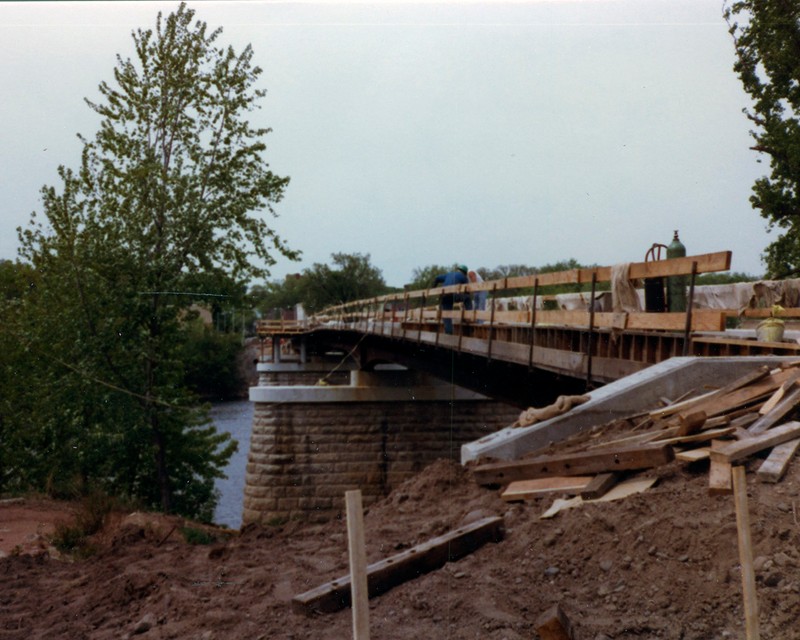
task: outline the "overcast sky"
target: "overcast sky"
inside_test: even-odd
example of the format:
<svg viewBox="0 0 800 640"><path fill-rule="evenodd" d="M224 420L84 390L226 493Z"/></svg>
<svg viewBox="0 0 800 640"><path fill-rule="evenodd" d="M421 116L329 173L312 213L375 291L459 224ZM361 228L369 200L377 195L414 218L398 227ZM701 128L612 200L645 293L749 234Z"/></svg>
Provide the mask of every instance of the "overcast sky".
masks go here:
<svg viewBox="0 0 800 640"><path fill-rule="evenodd" d="M749 123L741 111L749 102L732 70L734 56L719 0L555 0L500 3L226 2L188 2L212 28L223 27L221 43L240 49L251 42L268 93L254 119L274 130L267 138L267 159L274 172L292 179L272 225L292 247L304 251L301 263L281 259L271 272L274 279L330 259L331 252L367 253L391 286L409 282L415 267L459 262L477 268L519 263L538 266L570 258L603 265L642 260L653 242L669 243L676 228L690 254L731 249L734 270L763 274L760 255L772 238L748 201L753 181L769 169L750 148ZM99 120L82 100L99 98L98 83L112 80L116 54L133 56L131 30L154 27L157 11L173 12L178 2L0 3L0 121L2 144L0 191L0 258L16 258L16 227L26 225L32 210L41 211L39 191L44 184L55 184L58 164L78 168L81 148L75 134L94 135Z"/></svg>

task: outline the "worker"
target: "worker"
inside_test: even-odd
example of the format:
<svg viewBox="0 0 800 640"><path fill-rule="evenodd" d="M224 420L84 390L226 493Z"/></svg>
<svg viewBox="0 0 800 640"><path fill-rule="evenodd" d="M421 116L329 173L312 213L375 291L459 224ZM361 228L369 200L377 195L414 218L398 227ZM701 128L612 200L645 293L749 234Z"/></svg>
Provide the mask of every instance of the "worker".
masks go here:
<svg viewBox="0 0 800 640"><path fill-rule="evenodd" d="M438 275L434 278L433 287L444 287L469 283L467 275L469 269L464 265L459 265L455 270L447 273ZM471 298L469 294L459 294L447 293L441 295L441 299L440 306L442 311L452 311L455 303L460 302L464 304L464 308L468 310L472 308L471 302ZM445 334L453 334L453 324L451 318L444 318L444 324Z"/></svg>

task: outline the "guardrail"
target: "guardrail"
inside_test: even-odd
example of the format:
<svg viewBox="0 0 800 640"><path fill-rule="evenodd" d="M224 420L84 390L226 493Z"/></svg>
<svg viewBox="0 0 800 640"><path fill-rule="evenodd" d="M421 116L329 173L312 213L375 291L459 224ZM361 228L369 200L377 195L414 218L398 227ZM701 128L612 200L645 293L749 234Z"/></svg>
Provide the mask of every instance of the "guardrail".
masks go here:
<svg viewBox="0 0 800 640"><path fill-rule="evenodd" d="M731 252L726 251L659 261L632 263L627 268L627 280L689 276L687 311L683 312L650 313L646 312L601 312L591 308L584 310L543 310L537 308L548 287L570 284L591 284L590 300L594 300L598 283L612 281L614 267L593 267L534 275L503 278L498 280L390 294L332 306L304 321L260 321L259 335L300 333L324 326L334 328L380 327L379 332L385 333L382 325L396 323L403 325L434 325L437 335L442 329L444 320L450 320L460 333L466 324L481 325L491 333L494 328L501 325L526 327L563 326L590 330L607 328L621 330L686 331L713 331L724 330L727 310L696 310L691 307L696 274L730 270ZM453 311L444 311L437 305L441 295L448 294L464 297L482 291L490 292L486 310L469 310L457 303ZM500 310L495 302L496 293L526 289L524 309Z"/></svg>

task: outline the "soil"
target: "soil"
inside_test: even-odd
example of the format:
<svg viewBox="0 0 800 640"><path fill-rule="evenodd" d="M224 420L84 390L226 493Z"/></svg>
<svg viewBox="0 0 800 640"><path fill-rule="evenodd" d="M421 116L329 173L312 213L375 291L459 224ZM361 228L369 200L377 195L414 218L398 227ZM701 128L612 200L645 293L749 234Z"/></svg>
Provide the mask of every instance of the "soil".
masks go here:
<svg viewBox="0 0 800 640"><path fill-rule="evenodd" d="M650 638L689 639L745 638L742 587L737 546L737 528L732 495L708 495L708 463L671 463L645 474L659 478L654 488L615 502L588 503L545 520L539 517L553 502L553 496L520 503L503 503L498 491L477 486L469 468L440 460L366 510L365 523L368 562L374 562L486 515L502 515L506 531L503 541L487 544L460 560L406 582L370 601L370 636L377 639L467 639L512 640L537 638L537 618L557 603L573 625L575 640ZM56 519L71 515L72 506L26 500L0 503L0 572L0 640L48 638L93 639L143 638L252 639L341 639L352 637L352 610L306 616L292 612L292 597L348 573L346 522L341 518L322 525L247 526L239 533L203 528L218 540L210 544L189 544L181 532L186 525L196 532L203 527L158 514L117 514L95 540L95 553L82 559L65 557L47 544ZM780 484L761 484L755 478L758 459L749 460L748 489L762 638L800 639L800 528L797 517L800 464L796 459Z"/></svg>

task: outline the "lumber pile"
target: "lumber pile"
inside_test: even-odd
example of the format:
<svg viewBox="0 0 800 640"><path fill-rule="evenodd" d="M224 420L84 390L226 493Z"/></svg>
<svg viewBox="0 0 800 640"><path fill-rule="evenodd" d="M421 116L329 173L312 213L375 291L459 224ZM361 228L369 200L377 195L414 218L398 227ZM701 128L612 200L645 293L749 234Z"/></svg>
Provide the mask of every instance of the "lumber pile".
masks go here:
<svg viewBox="0 0 800 640"><path fill-rule="evenodd" d="M779 482L800 446L800 421L792 420L800 410L800 360L771 370L764 365L720 388L696 390L674 401L663 399L661 406L622 421L596 427L590 433L579 435L575 441L566 440L554 451L508 462L489 462L473 468L475 480L481 485L506 487L501 496L506 501L517 501L555 494L579 496L585 499L598 499L620 479L632 472L646 470L677 460L688 463L709 460L709 494L732 493L732 466L744 463L756 456L766 457L756 474L762 482Z"/></svg>

